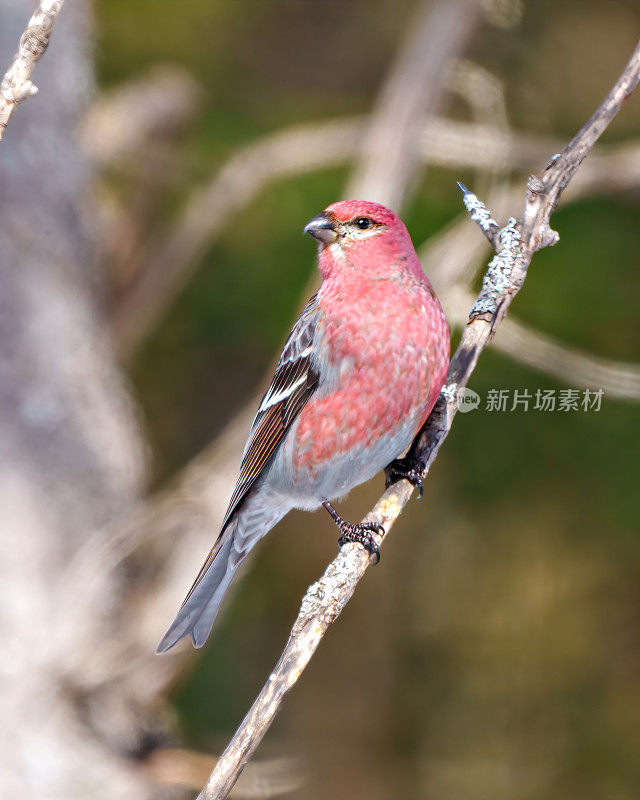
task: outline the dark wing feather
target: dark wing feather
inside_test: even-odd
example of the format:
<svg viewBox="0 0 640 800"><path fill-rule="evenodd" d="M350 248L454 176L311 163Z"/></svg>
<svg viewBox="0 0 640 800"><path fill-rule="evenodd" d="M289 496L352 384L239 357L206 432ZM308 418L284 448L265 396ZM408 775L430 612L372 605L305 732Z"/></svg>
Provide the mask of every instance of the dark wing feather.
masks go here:
<svg viewBox="0 0 640 800"><path fill-rule="evenodd" d="M296 322L288 339L269 387L262 400L252 426L241 464L240 474L232 496L217 540L204 563L183 603L185 605L214 560L224 542L224 532L228 522L275 452L283 438L317 386L319 375L312 365L311 350L314 339L318 312L316 295L314 295Z"/></svg>
<svg viewBox="0 0 640 800"><path fill-rule="evenodd" d="M311 352L317 321L317 294L309 302L292 329L269 387L263 397L257 414L254 420L243 457L239 477L223 522L222 530L259 476L318 384L318 374L312 365Z"/></svg>

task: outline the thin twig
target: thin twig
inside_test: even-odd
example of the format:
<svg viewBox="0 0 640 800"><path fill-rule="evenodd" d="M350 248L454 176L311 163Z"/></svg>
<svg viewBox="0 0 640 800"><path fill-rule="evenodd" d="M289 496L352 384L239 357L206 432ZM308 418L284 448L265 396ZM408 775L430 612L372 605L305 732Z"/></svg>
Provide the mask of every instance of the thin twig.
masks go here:
<svg viewBox="0 0 640 800"><path fill-rule="evenodd" d="M442 395L424 428L412 445L411 454L421 460L426 475L450 429L456 410L456 394L467 382L479 358L523 283L533 252L558 241L549 226L549 220L562 192L595 142L611 121L640 79L640 43L622 74L599 108L576 136L552 162L541 177L532 177L528 184L521 222L510 221L501 231L502 252L490 263L480 297L481 302L474 307L451 365ZM320 579L308 589L281 658L228 746L199 796L200 800L220 800L226 797L277 713L286 694L297 681L331 623L335 620L350 598L368 566L368 557L358 545L344 546ZM413 487L406 481L401 481L387 489L365 521L382 523L387 534L411 495Z"/></svg>
<svg viewBox="0 0 640 800"><path fill-rule="evenodd" d="M458 181L457 184L463 194L463 201L472 221L476 222L491 245L498 251L501 249L500 236L500 225L492 218L491 214L485 205L479 199L475 194L468 190L462 182Z"/></svg>
<svg viewBox="0 0 640 800"><path fill-rule="evenodd" d="M20 39L19 46L12 63L0 83L0 140L12 114L17 104L26 98L35 95L39 89L30 81L31 74L37 62L44 52L48 44L53 23L63 4L64 0L40 0L39 6L30 19Z"/></svg>

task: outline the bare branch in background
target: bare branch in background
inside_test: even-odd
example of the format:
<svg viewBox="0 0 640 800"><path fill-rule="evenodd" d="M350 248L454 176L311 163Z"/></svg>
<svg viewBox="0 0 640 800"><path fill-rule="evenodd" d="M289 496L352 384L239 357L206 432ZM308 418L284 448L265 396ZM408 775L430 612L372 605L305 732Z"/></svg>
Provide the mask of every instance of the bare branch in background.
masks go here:
<svg viewBox="0 0 640 800"><path fill-rule="evenodd" d="M30 19L25 30L20 38L19 46L12 63L0 83L0 140L16 105L27 98L36 94L39 89L29 79L37 62L47 47L53 23L65 0L40 0L39 6Z"/></svg>
<svg viewBox="0 0 640 800"><path fill-rule="evenodd" d="M80 142L89 158L101 166L110 166L132 156L137 158L150 143L171 137L191 121L199 103L201 91L193 76L184 68L173 65L156 65L141 77L102 95L89 109L80 126L79 132Z"/></svg>
<svg viewBox="0 0 640 800"><path fill-rule="evenodd" d="M503 30L508 30L513 28L521 22L524 4L522 0L482 0L483 4L483 9L488 20L497 27Z"/></svg>
<svg viewBox="0 0 640 800"><path fill-rule="evenodd" d="M318 127L297 129L270 137L257 145L239 151L214 179L212 183L193 195L169 239L161 243L149 264L116 309L112 321L115 332L125 356L136 346L185 283L212 240L233 213L244 207L271 178L343 163L355 152L359 156L354 175L344 195L376 199L393 207L401 202L420 157L420 137L424 116L434 114L440 100L450 65L465 45L481 12L478 0L439 0L435 3L421 3L415 22L383 88L372 122L363 127L357 120L329 123Z"/></svg>
<svg viewBox="0 0 640 800"><path fill-rule="evenodd" d="M451 427L456 411L456 392L466 385L481 353L490 341L525 279L529 263L537 250L555 243L558 238L549 225L550 217L562 193L596 140L606 128L640 79L640 43L622 74L594 115L540 177L529 178L521 221L510 220L500 231L501 252L491 261L456 354L452 360L443 393L425 426L412 445L411 453L423 463L426 475ZM329 626L335 620L351 597L369 562L367 554L357 545L344 546L318 582L312 585L306 593L283 654L248 714L242 722L199 796L200 800L224 800L276 715L285 696L299 678ZM410 498L413 488L407 481L401 481L388 489L365 520L382 524L387 532L378 539L382 541Z"/></svg>
<svg viewBox="0 0 640 800"><path fill-rule="evenodd" d="M640 366L597 357L565 344L514 319L509 318L504 320L496 333L493 347L519 363L556 378L568 385L580 388L603 389L607 397L636 401L640 400ZM449 322L462 326L466 323L468 311L474 298L466 289L454 289L448 295L445 308Z"/></svg>
<svg viewBox="0 0 640 800"><path fill-rule="evenodd" d="M206 249L235 213L247 206L260 189L276 176L297 175L304 171L342 163L355 146L359 129L350 122L346 123L328 123L319 127L295 129L268 137L254 145L240 149L217 174L211 182L193 194L174 229L151 256L148 265L114 310L112 325L122 352L126 355L136 346L190 277ZM323 147L316 147L320 141Z"/></svg>
<svg viewBox="0 0 640 800"><path fill-rule="evenodd" d="M474 62L462 58L452 68L449 75L448 88L462 97L472 109L474 121L492 128L508 131L508 124L504 88L502 82L487 70Z"/></svg>
<svg viewBox="0 0 640 800"><path fill-rule="evenodd" d="M138 278L126 292L114 309L112 323L122 353L126 356L134 352L193 273L203 255L238 212L248 206L263 189L273 181L347 163L355 154L366 124L363 117L296 127L266 137L237 151L211 180L193 194L168 235L149 257ZM555 141L507 131L484 124L472 124L434 118L424 122L417 135L420 160L437 166L503 172L510 170L531 170L552 152L559 151L561 144ZM640 145L632 143L598 150L586 165L568 196L572 198L597 192L622 191L640 185ZM466 224L457 228L458 235L473 241ZM509 202L507 197L501 201L491 202L491 207L499 215L502 202ZM446 268L451 264L434 260L434 268Z"/></svg>
<svg viewBox="0 0 640 800"><path fill-rule="evenodd" d="M119 298L132 284L149 258L150 243L157 238L156 221L159 215L159 207L166 196L166 188L172 186L179 166L175 149L176 140L192 120L200 104L201 90L191 74L184 68L172 65L160 65L152 68L137 79L104 94L90 107L79 128L80 142L92 164L115 171L131 185L129 192L115 191L108 180L98 185L99 199L97 205L100 251L113 298Z"/></svg>
<svg viewBox="0 0 640 800"><path fill-rule="evenodd" d="M255 760L247 768L234 787L231 796L234 800L266 800L284 795L288 795L298 789L303 782L303 778L299 763L290 757L265 760ZM197 792L205 781L217 759L211 755L178 748L161 748L156 750L144 761L144 772L155 782L159 784L181 786Z"/></svg>
<svg viewBox="0 0 640 800"><path fill-rule="evenodd" d="M509 138L509 127L507 115L505 92L502 81L481 66L469 60L460 60L451 71L449 78L449 87L466 101L472 112L473 121L480 125L486 126L497 132L502 134L501 138ZM473 181L475 190L486 196L492 190L500 176L506 170L505 153L502 151L502 161L499 157L491 166L486 162L476 168ZM475 145L471 149L475 151ZM534 162L539 163L539 159Z"/></svg>
<svg viewBox="0 0 640 800"><path fill-rule="evenodd" d="M422 3L417 13L408 38L381 91L366 132L359 146L355 170L344 195L348 198L363 198L379 202L396 210L400 208L411 181L416 181L415 169L419 161L417 135L425 115L429 117L435 113L441 101L450 67L465 46L482 13L481 4L476 0L438 0L434 3Z"/></svg>
<svg viewBox="0 0 640 800"><path fill-rule="evenodd" d="M584 388L603 389L607 397L630 400L640 401L640 367L634 364L613 361L582 352L578 349L561 344L548 336L514 320L505 320L496 337L494 346L500 351L522 364L556 377L568 385Z"/></svg>

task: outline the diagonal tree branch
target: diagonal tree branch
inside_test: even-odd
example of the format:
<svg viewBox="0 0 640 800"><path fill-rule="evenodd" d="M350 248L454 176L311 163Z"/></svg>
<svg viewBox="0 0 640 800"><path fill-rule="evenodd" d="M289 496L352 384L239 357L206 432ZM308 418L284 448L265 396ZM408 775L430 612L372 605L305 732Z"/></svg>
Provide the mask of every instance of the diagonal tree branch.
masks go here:
<svg viewBox="0 0 640 800"><path fill-rule="evenodd" d="M559 237L549 227L549 219L562 193L594 143L606 128L640 79L640 43L617 82L588 122L560 154L554 157L544 173L530 178L527 188L523 212L519 222L512 218L500 231L499 238L501 249L489 265L481 291L472 310L457 351L451 363L445 387L427 423L412 445L411 454L421 460L426 475L451 427L456 411L456 392L466 385L481 353L489 342L523 283L533 254L539 249L556 243ZM199 796L200 800L220 800L226 797L276 715L285 696L296 682L331 624L338 616L351 597L368 564L368 557L360 546L345 545L320 579L308 589L282 655L255 702L223 754ZM413 487L404 479L388 489L365 520L382 524L386 532L379 540L384 539L410 497Z"/></svg>
<svg viewBox="0 0 640 800"><path fill-rule="evenodd" d="M16 105L26 98L35 95L39 89L30 80L31 74L37 62L47 48L53 23L63 4L64 0L40 0L39 6L30 19L20 39L19 46L11 65L5 74L0 85L0 140Z"/></svg>

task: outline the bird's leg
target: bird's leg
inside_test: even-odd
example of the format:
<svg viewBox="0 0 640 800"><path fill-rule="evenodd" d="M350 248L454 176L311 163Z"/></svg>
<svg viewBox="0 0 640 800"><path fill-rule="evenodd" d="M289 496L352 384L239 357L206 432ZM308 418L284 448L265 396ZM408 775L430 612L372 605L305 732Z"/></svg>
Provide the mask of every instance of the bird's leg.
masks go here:
<svg viewBox="0 0 640 800"><path fill-rule="evenodd" d="M393 460L385 469L386 482L385 483L386 489L392 484L402 479L408 480L419 492L419 499L423 494L423 482L422 477L424 466L420 460L411 456L406 457Z"/></svg>
<svg viewBox="0 0 640 800"><path fill-rule="evenodd" d="M376 557L376 565L380 560L380 553L379 548L372 534L374 532L384 534L384 527L378 523L349 523L342 519L338 513L327 500L322 503L331 516L341 533L338 543L339 547L349 542L357 542L361 544L368 554Z"/></svg>

